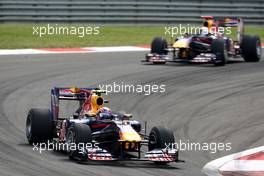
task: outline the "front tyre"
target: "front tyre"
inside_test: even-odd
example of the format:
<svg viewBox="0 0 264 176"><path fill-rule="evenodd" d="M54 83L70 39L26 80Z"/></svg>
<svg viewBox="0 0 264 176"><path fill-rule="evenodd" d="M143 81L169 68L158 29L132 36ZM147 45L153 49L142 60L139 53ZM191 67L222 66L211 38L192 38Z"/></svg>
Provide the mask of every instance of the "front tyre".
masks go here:
<svg viewBox="0 0 264 176"><path fill-rule="evenodd" d="M163 55L167 55L168 53L167 48L168 50L168 45L166 40L165 39L160 37L155 37L157 38L154 38L151 44L151 53L156 54Z"/></svg>
<svg viewBox="0 0 264 176"><path fill-rule="evenodd" d="M172 131L167 129L163 127L153 127L150 132L149 137L149 142L148 147L149 151L156 149L163 149L170 145L172 145L175 141L174 135Z"/></svg>
<svg viewBox="0 0 264 176"><path fill-rule="evenodd" d="M80 160L85 160L87 159L85 153L84 155L80 153L81 148L78 147L84 147L88 144L91 144L92 140L92 136L90 127L88 125L79 123L75 123L72 127L70 127L67 133L66 141L69 147L70 146L75 145L74 149L77 149L75 150L71 150L69 153L69 157L70 159L74 159L76 157Z"/></svg>
<svg viewBox="0 0 264 176"><path fill-rule="evenodd" d="M212 53L215 54L216 58L215 62L215 66L224 66L226 63L228 58L228 54L225 40L223 39L215 39L217 40L213 40L211 47Z"/></svg>
<svg viewBox="0 0 264 176"><path fill-rule="evenodd" d="M150 132L149 137L149 142L148 147L149 151L157 149L164 149L170 147L168 148L173 148L172 146L175 142L175 140L174 135L172 131L167 129L163 127L153 127ZM154 161L155 164L161 165L165 165L169 162L159 161ZM177 159L178 157L178 151L177 153Z"/></svg>

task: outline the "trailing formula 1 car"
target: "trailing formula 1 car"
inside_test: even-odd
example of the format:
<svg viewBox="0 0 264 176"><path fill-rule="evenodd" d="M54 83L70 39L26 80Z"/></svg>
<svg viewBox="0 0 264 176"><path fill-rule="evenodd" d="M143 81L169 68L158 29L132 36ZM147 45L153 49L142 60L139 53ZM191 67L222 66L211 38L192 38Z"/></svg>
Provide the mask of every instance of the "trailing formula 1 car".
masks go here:
<svg viewBox="0 0 264 176"><path fill-rule="evenodd" d="M205 21L203 26L197 34L186 34L182 37L176 38L175 42L174 42L169 45L167 41L163 38L159 37L154 38L151 44L151 52L147 54L145 59L141 62L148 62L156 64L164 64L167 62L177 62L200 63L212 63L216 66L223 66L227 63L230 58L239 58L242 56L246 62L258 62L261 58L261 41L259 36L244 35L244 27L242 19L238 18L215 18L211 16L203 16ZM229 27L237 27L237 40L235 41L219 32L219 28Z"/></svg>
<svg viewBox="0 0 264 176"><path fill-rule="evenodd" d="M52 141L55 144L60 144L65 147L62 149L68 152L70 159L76 159L81 161L92 160L119 160L152 161L159 164L179 161L177 148L169 147L175 141L174 136L172 131L162 127L153 127L150 131L149 135L146 134L146 123L144 131L142 125L139 121L131 119L132 115L118 112L114 112L103 105L107 102L102 95L104 91L94 88L53 88L51 91L51 109L31 109L27 115L26 124L26 135L30 144ZM72 113L73 115L69 117L61 117L59 111L59 105L62 100L76 101L79 105L77 109ZM144 147L147 150L142 157Z"/></svg>

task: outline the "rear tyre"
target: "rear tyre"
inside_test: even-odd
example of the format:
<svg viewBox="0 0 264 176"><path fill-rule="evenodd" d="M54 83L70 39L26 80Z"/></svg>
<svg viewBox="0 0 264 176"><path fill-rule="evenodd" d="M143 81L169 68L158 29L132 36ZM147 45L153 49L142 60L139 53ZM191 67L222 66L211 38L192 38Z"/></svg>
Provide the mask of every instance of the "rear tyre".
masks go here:
<svg viewBox="0 0 264 176"><path fill-rule="evenodd" d="M45 142L48 140L51 140L53 135L53 120L52 115L49 109L31 109L28 114L26 121L26 135L27 139L30 144L36 143Z"/></svg>
<svg viewBox="0 0 264 176"><path fill-rule="evenodd" d="M150 132L149 137L149 142L148 147L149 151L156 149L163 149L170 145L174 143L175 141L174 135L172 131L167 129L163 127L153 127Z"/></svg>
<svg viewBox="0 0 264 176"><path fill-rule="evenodd" d="M155 37L157 38L154 38L151 44L151 53L159 54L160 55L164 55L168 54L167 47L168 49L168 46L167 41L163 38L159 37Z"/></svg>
<svg viewBox="0 0 264 176"><path fill-rule="evenodd" d="M66 142L67 140L68 145L72 146L70 145L74 144L76 147L76 148L81 145L84 146L87 144L92 142L92 137L91 130L89 126L85 124L76 123L72 126L74 127L70 127L67 133ZM85 160L87 159L85 155L83 157L79 152L79 150L71 150L73 151L69 151L69 157L70 159L74 159L76 155L80 160Z"/></svg>
<svg viewBox="0 0 264 176"><path fill-rule="evenodd" d="M242 51L242 55L245 61L248 62L258 62L261 58L262 47L261 46L261 41L259 37L260 36L254 36L244 35L242 39L241 46Z"/></svg>
<svg viewBox="0 0 264 176"><path fill-rule="evenodd" d="M215 39L217 40L213 40L211 48L213 54L217 55L216 56L215 66L224 66L226 63L228 58L228 54L225 40L221 39Z"/></svg>

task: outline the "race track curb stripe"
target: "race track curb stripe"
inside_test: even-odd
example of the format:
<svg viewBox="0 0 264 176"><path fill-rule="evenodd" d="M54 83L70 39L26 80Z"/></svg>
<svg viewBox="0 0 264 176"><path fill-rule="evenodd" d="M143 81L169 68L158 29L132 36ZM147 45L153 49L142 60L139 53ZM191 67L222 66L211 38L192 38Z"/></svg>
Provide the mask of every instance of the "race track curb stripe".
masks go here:
<svg viewBox="0 0 264 176"><path fill-rule="evenodd" d="M4 49L0 50L0 55L14 55L33 54L55 54L74 53L89 53L108 52L122 52L145 51L149 51L149 47L147 46L119 46L117 47L97 47L77 48L48 48L28 49Z"/></svg>
<svg viewBox="0 0 264 176"><path fill-rule="evenodd" d="M205 174L209 176L242 176L240 175L247 176L263 176L264 174L264 146L262 146L257 148L246 150L246 151L230 155L214 160L210 162L205 165L202 171Z"/></svg>
<svg viewBox="0 0 264 176"><path fill-rule="evenodd" d="M90 53L109 52L124 52L143 51L148 51L150 50L150 46L148 45L140 45L138 46L124 46L104 47L94 47L74 48L48 48L28 49L0 49L0 55L10 55L37 54L56 54L75 53ZM264 44L262 44L263 49L264 48Z"/></svg>

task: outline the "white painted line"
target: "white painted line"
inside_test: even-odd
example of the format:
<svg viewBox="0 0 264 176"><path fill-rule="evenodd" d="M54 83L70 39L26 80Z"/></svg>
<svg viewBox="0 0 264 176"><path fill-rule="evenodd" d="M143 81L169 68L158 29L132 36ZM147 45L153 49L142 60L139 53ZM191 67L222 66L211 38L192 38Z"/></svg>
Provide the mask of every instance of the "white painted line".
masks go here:
<svg viewBox="0 0 264 176"><path fill-rule="evenodd" d="M3 49L5 50L0 50L0 55L16 55L31 54L44 54L48 53L46 51L42 51L33 49L11 49L7 50L9 49Z"/></svg>
<svg viewBox="0 0 264 176"><path fill-rule="evenodd" d="M95 51L89 51L92 52L121 52L136 51L147 51L150 49L146 48L133 46L122 46L118 47L98 47L84 48L86 49L90 49Z"/></svg>
<svg viewBox="0 0 264 176"><path fill-rule="evenodd" d="M145 47L135 46L121 46L117 47L98 47L80 48L49 48L31 49L6 49L0 50L0 55L14 55L33 54L56 54L75 53L89 53L108 52L122 52L145 51L149 51L149 48Z"/></svg>
<svg viewBox="0 0 264 176"><path fill-rule="evenodd" d="M77 53L91 53L110 52L125 52L148 51L151 49L147 46L118 46L116 47L94 47L74 48L49 48L29 49L0 49L0 55L20 55L39 54L58 54Z"/></svg>

